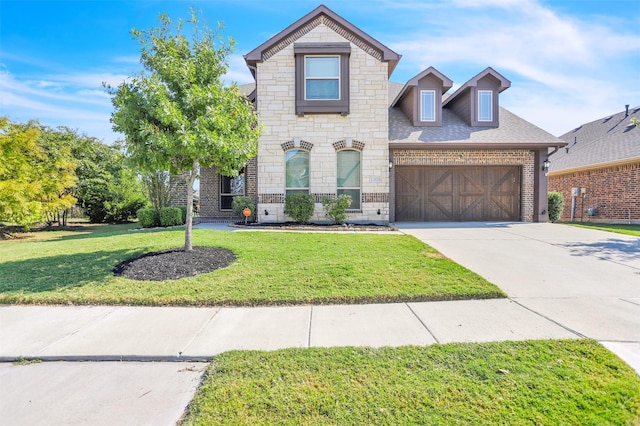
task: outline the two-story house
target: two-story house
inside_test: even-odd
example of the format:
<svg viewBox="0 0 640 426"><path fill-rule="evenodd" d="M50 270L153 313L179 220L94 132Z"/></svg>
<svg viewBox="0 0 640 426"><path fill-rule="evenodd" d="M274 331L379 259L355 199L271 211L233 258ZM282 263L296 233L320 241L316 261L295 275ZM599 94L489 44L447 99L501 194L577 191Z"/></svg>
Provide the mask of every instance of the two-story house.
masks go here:
<svg viewBox="0 0 640 426"><path fill-rule="evenodd" d="M323 196L350 195L353 200L348 213L348 222L383 223L398 221L547 221L547 185L545 169L549 147L564 146L563 142L499 106L500 93L511 86L509 80L489 67L472 78L450 95L453 81L431 66L404 84L391 83L389 79L401 56L322 5L243 56L255 79L255 84L242 87L249 99L254 103L263 129L257 157L248 163L243 173L237 178L222 177L212 169L202 169L200 189L201 216L206 219L232 218L231 203L235 195L249 195L256 199L258 222L284 222L290 220L284 213L285 195L291 193L313 194L317 203L313 221L326 221L320 202Z"/></svg>

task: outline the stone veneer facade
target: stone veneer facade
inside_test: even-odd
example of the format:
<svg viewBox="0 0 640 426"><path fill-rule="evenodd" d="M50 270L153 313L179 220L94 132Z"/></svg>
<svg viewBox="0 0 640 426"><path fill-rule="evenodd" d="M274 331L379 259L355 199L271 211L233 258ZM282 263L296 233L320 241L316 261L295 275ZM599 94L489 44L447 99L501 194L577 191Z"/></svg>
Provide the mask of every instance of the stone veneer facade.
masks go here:
<svg viewBox="0 0 640 426"><path fill-rule="evenodd" d="M447 149L422 150L414 149L392 149L392 161L394 166L521 166L521 221L530 222L534 220L535 197L535 152L530 150L481 150Z"/></svg>
<svg viewBox="0 0 640 426"><path fill-rule="evenodd" d="M573 220L582 220L595 222L618 223L633 223L640 224L640 161L635 163L604 167L566 173L559 172L553 173L549 176L549 190L563 192L565 204L560 220L571 220L571 189L575 187L587 189L584 197L577 197ZM596 208L596 215L588 216L588 208Z"/></svg>
<svg viewBox="0 0 640 426"><path fill-rule="evenodd" d="M316 197L316 209L311 221L322 222L326 220L320 200L323 195L335 195L337 191L337 148L344 147L361 148L361 210L348 213L348 222L388 223L389 219L388 94L388 64L375 57L351 41L350 68L350 113L345 116L338 114L307 114L298 117L295 112L295 60L293 43L286 45L263 61L257 64L257 82L256 89L257 111L263 130L259 145L257 174L266 178L259 179L257 184L258 222L281 222L292 220L284 214L285 176L285 149L310 146L310 193ZM348 41L323 22L294 41L298 43L331 43Z"/></svg>

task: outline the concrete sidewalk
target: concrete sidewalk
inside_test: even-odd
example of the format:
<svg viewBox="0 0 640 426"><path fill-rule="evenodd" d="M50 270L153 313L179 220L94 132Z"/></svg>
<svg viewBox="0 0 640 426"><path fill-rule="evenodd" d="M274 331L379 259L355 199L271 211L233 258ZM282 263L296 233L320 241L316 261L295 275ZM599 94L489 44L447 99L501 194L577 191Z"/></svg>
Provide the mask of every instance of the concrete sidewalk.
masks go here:
<svg viewBox="0 0 640 426"><path fill-rule="evenodd" d="M227 350L240 349L271 350L294 347L426 345L436 343L562 338L579 338L581 334L541 316L513 301L505 299L492 300L356 305L232 308L126 307L74 307L0 306L0 361L13 361L34 358L48 361L109 360L136 361L205 361Z"/></svg>
<svg viewBox="0 0 640 426"><path fill-rule="evenodd" d="M579 334L565 328L507 299L494 300L358 305L235 308L0 306L0 360L6 362L0 364L0 417L3 424L20 425L112 425L172 425L176 423L195 394L206 366L203 362L225 351L235 349L271 350L294 347L427 345L435 343L558 338L579 338ZM49 362L22 365L7 363L26 359L44 360Z"/></svg>

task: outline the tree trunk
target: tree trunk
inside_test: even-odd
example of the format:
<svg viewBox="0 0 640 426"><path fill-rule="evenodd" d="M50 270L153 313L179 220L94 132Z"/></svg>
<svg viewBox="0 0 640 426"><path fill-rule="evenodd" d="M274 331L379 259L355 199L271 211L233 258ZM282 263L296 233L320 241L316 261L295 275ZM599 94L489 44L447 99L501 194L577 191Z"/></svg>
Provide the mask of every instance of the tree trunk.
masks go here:
<svg viewBox="0 0 640 426"><path fill-rule="evenodd" d="M187 174L188 177L187 182L187 208L185 236L185 251L193 251L192 240L192 230L193 208L193 186L195 179L197 175L199 164L197 158L193 163L191 173Z"/></svg>

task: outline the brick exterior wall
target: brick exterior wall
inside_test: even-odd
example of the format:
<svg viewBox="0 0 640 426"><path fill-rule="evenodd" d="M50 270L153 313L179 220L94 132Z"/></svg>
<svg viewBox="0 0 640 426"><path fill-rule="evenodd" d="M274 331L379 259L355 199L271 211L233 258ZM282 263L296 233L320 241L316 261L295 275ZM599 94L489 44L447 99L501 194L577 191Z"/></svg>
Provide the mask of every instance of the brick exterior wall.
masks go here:
<svg viewBox="0 0 640 426"><path fill-rule="evenodd" d="M392 159L394 166L472 166L521 166L522 170L521 183L521 220L527 222L534 221L534 202L535 152L528 150L464 150L460 149L416 150L400 149L392 151Z"/></svg>
<svg viewBox="0 0 640 426"><path fill-rule="evenodd" d="M310 192L319 200L323 194L336 194L337 149L351 142L361 148L361 181L362 211L348 213L348 222L387 223L389 219L388 118L388 64L382 61L365 45L354 39L352 34L337 32L331 22L321 19L291 39L269 52L264 61L257 64L257 112L264 129L260 139L258 172L261 177L258 183L259 222L282 222L290 220L284 213L285 175L285 149L310 147ZM300 43L314 43L351 42L351 53L349 59L350 91L350 113L344 117L339 114L307 114L298 117L295 112L295 68L294 41ZM312 222L327 221L321 204L317 203Z"/></svg>
<svg viewBox="0 0 640 426"><path fill-rule="evenodd" d="M172 176L170 179L170 202L171 206L187 206L187 185L184 176L179 175L177 176Z"/></svg>
<svg viewBox="0 0 640 426"><path fill-rule="evenodd" d="M237 219L239 222L242 218L235 217L232 211L220 209L220 177L215 168L202 168L200 175L200 214L204 221L214 219ZM255 158L248 162L245 168L245 189L246 195L254 198L254 202L258 205L257 188L257 159Z"/></svg>
<svg viewBox="0 0 640 426"><path fill-rule="evenodd" d="M571 187L587 188L585 197L577 197L573 220L580 220L596 222L623 223L633 223L640 224L640 161L634 163L562 174L554 173L549 176L549 190L562 192L565 200L565 206L560 220L571 220ZM589 216L585 210L589 208L596 208L597 212L596 216Z"/></svg>

